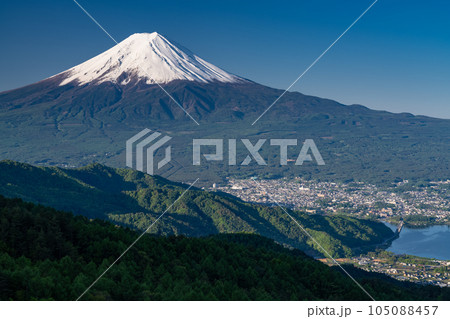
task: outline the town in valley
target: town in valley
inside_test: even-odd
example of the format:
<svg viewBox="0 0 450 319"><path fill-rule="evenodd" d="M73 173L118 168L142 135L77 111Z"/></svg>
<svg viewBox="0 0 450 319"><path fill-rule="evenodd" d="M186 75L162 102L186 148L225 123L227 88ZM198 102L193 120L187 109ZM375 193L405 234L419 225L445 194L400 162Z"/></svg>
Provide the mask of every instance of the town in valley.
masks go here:
<svg viewBox="0 0 450 319"><path fill-rule="evenodd" d="M339 214L376 220L396 225L404 223L411 227L424 227L432 225L450 225L450 181L439 181L420 184L412 184L405 180L389 186L382 187L360 182L344 183L311 181L299 178L289 179L264 179L250 178L248 179L229 179L227 184L222 186L213 185L212 190L226 192L245 201L274 206L279 205L311 214L321 214L330 215ZM339 258L338 262L344 264L351 264L364 270L383 273L399 280L404 280L424 284L430 284L442 286L450 286L450 261L433 259L406 255L397 255L378 248L375 252L371 252L349 258ZM329 265L333 265L333 261L329 259L319 259Z"/></svg>

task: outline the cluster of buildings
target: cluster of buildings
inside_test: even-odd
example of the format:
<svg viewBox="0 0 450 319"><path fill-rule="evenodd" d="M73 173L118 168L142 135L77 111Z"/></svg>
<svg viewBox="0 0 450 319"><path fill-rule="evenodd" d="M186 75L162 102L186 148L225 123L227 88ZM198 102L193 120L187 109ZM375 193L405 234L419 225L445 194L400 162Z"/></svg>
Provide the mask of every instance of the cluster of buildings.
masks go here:
<svg viewBox="0 0 450 319"><path fill-rule="evenodd" d="M398 280L406 281L410 281L422 284L431 284L443 287L450 287L450 265L450 261L432 260L427 259L426 262L421 262L420 258L414 261L409 262L393 261L389 259L362 256L349 259L342 262L351 263L358 267L368 271L372 271L386 274Z"/></svg>
<svg viewBox="0 0 450 319"><path fill-rule="evenodd" d="M294 209L303 210L310 213L342 213L362 217L388 218L395 216L418 215L432 217L438 222L446 222L450 220L450 197L448 188L450 181L430 183L428 187L421 187L403 188L409 181L404 181L393 186L381 188L374 185L363 183L352 183L348 184L342 183L307 181L299 178L295 179L284 179L260 180L254 179L237 180L231 179L226 186L216 188L240 198L245 201L266 204L278 204Z"/></svg>
<svg viewBox="0 0 450 319"><path fill-rule="evenodd" d="M245 201L271 205L279 205L312 213L333 214L338 213L361 217L368 217L386 220L391 218L411 216L431 217L434 223L445 223L450 224L450 181L434 182L422 187L411 187L406 180L390 187L379 187L365 183L339 183L310 181L299 179L284 179L262 180L251 178L252 179L238 180L230 179L226 186L214 188L238 197ZM423 284L431 284L450 288L450 261L443 261L417 258L412 262L404 262L391 258L373 257L365 255L359 257L345 258L339 261L343 263L350 263L365 270L383 273L399 280L406 280Z"/></svg>

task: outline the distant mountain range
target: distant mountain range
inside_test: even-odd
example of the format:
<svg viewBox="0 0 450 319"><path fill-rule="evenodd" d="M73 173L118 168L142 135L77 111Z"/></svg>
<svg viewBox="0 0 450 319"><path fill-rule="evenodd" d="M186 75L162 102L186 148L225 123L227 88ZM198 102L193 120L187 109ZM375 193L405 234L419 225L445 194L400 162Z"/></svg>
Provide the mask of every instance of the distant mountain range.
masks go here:
<svg viewBox="0 0 450 319"><path fill-rule="evenodd" d="M246 177L257 175L263 177L299 176L324 180L345 181L357 180L378 183L389 183L405 179L414 180L434 180L450 178L450 120L377 111L358 105L343 105L331 100L289 92L282 97L259 122L252 126L253 122L283 91L267 87L227 72L205 61L186 49L155 33L133 35L101 54L81 64L42 81L20 88L0 93L0 158L16 160L42 165L82 166L96 161L116 167L125 167L125 141L145 127L172 136L173 162L157 173L174 180L183 181L200 177L200 184L209 185L213 182L223 182L227 176ZM314 139L327 165L280 166L276 150L265 149L261 152L269 163L264 167L251 164L245 167L233 167L211 162L198 167L192 167L192 138L247 138L253 141L260 138L281 138ZM237 160L242 161L246 156L246 149L239 147ZM184 111L189 113L200 125L195 124Z"/></svg>

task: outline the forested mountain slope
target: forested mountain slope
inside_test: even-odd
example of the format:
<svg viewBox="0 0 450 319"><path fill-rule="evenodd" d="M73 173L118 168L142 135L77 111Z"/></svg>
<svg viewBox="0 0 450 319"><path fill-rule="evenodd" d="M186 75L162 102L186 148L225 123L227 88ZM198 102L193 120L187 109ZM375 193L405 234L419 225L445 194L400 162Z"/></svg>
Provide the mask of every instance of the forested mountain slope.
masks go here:
<svg viewBox="0 0 450 319"><path fill-rule="evenodd" d="M157 176L152 176L130 169L115 169L98 164L94 164L78 169L64 169L53 167L38 167L11 161L0 161L0 194L9 197L15 197L93 218L109 219L117 224L142 230L146 228L182 194L187 185L172 182ZM226 195L193 188L182 197L148 232L156 234L171 235L202 236L221 233L247 233L258 234L316 255L318 248L292 220L279 208L246 203ZM377 222L347 217L334 216L311 215L301 212L289 212L302 225L335 257L351 255L353 248L378 244L393 236L393 232L386 226Z"/></svg>
<svg viewBox="0 0 450 319"><path fill-rule="evenodd" d="M367 300L368 298L350 279L333 267L329 267L307 256L300 251L286 249L263 237L255 235L234 234L230 235L217 235L201 238L145 236L83 296L83 300ZM140 234L129 229L119 228L111 223L61 212L42 206L0 196L0 300L75 300ZM399 282L384 276L347 268L376 300L450 300L450 290L432 286L421 286Z"/></svg>

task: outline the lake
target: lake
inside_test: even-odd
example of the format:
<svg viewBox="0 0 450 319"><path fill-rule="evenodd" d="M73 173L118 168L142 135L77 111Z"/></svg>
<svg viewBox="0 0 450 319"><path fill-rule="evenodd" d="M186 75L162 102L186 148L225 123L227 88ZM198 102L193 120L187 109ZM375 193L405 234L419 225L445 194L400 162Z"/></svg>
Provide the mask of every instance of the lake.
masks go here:
<svg viewBox="0 0 450 319"><path fill-rule="evenodd" d="M430 258L434 258L442 260L450 260L450 227L445 225L439 225L435 226L431 226L426 228L411 228L403 227L403 228L398 239L394 240L391 245L387 250L397 254L406 254ZM396 227L395 225L385 224L395 231Z"/></svg>

